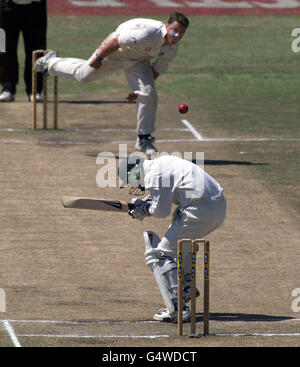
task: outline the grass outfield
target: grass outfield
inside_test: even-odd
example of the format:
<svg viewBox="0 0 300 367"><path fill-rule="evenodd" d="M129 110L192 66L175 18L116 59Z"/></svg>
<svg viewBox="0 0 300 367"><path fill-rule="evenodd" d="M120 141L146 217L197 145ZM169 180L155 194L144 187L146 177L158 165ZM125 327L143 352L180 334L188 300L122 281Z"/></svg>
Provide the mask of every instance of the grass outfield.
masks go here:
<svg viewBox="0 0 300 367"><path fill-rule="evenodd" d="M297 26L298 18L294 17L191 17L191 25L181 44L179 54L170 66L168 73L160 77L157 83L157 88L162 100L166 94L179 95L199 117L199 121L192 121L195 127L205 136L214 138L275 139L258 144L241 143L231 148L244 152L242 159L266 163L257 168L268 187L280 197L287 199L293 209L300 210L299 200L294 199L300 196L299 179L299 141L280 142L276 139L300 139L299 108L300 82L299 64L300 56L291 51L291 31ZM124 17L49 17L48 36L48 48L57 49L62 57L73 57L88 58L97 45L120 23L128 19ZM105 98L106 93L118 91L123 98L128 91L127 83L122 71L95 83L87 84L80 84L66 78L60 81L59 94L91 95L96 98ZM25 89L22 80L18 87L19 93ZM22 46L20 47L20 59L24 58Z"/></svg>

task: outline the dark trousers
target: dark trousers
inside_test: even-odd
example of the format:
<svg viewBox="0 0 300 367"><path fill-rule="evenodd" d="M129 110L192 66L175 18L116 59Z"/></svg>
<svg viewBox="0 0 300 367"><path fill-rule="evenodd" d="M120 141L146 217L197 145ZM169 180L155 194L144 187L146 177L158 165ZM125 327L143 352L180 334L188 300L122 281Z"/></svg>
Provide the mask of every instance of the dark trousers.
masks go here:
<svg viewBox="0 0 300 367"><path fill-rule="evenodd" d="M46 7L45 2L41 3L34 3L26 5L18 5L12 4L10 8L4 10L0 8L0 28L4 29L6 34L6 53L0 56L0 82L4 90L9 91L15 95L16 89L19 79L19 67L17 51L20 34L22 34L24 43L25 53L25 59L24 78L26 89L26 93L30 94L32 90L32 51L38 49L46 49L46 40L47 18ZM42 92L42 75L38 72L37 91Z"/></svg>

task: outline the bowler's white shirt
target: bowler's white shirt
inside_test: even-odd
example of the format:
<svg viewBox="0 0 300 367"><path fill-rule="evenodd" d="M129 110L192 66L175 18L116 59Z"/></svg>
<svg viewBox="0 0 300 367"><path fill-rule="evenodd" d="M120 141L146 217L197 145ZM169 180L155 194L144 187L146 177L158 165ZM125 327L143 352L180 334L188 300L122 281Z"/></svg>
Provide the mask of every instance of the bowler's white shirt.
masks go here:
<svg viewBox="0 0 300 367"><path fill-rule="evenodd" d="M132 60L149 59L156 59L153 64L154 69L160 74L167 71L169 62L176 56L178 48L178 44L172 45L164 45L165 39L167 32L166 25L162 22L156 20L143 18L134 18L119 25L115 32L118 38L119 46L126 56Z"/></svg>

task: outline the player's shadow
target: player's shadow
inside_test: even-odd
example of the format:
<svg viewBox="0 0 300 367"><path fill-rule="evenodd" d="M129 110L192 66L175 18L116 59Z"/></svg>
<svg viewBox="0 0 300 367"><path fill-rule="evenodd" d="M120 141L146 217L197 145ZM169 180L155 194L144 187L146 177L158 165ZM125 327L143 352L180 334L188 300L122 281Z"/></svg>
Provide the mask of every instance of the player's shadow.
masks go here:
<svg viewBox="0 0 300 367"><path fill-rule="evenodd" d="M269 163L254 162L246 161L223 160L204 160L204 166L209 165L214 165L218 166L227 165L244 165L248 166L253 165L268 165ZM99 153L91 152L89 152L85 154L90 157L97 157ZM122 159L126 157L121 157L117 155L114 155L114 158L117 159ZM111 158L111 156L106 155L101 155L102 158ZM194 160L191 161L195 164L197 164L201 163L201 162Z"/></svg>
<svg viewBox="0 0 300 367"><path fill-rule="evenodd" d="M214 165L218 166L229 165L268 165L268 163L255 162L245 161L224 160L204 160L204 165ZM194 159L193 162L193 163L197 163Z"/></svg>
<svg viewBox="0 0 300 367"><path fill-rule="evenodd" d="M294 319L293 317L283 316L277 316L261 314L254 314L234 313L210 313L210 320L226 322L238 322L242 321L247 322L276 322L290 320ZM203 313L197 313L196 318L198 323L198 321L203 321Z"/></svg>

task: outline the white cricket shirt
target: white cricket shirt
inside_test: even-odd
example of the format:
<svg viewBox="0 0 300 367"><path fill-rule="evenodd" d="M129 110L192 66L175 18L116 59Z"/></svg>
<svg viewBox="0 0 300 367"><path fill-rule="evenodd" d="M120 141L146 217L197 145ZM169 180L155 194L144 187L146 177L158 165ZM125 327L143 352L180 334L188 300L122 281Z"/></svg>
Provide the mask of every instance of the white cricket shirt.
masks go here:
<svg viewBox="0 0 300 367"><path fill-rule="evenodd" d="M172 45L164 45L165 39L167 32L166 25L162 22L156 20L143 18L134 18L119 25L115 32L117 34L119 45L122 50L131 60L150 59L156 59L153 65L154 69L160 74L167 71L169 62L176 56L178 49L178 44Z"/></svg>
<svg viewBox="0 0 300 367"><path fill-rule="evenodd" d="M171 213L172 202L180 207L186 207L193 201L202 198L216 198L222 194L223 189L216 180L194 163L174 156L166 155L153 160L145 160L143 164L144 172L144 182L145 188L149 190L152 200L152 204L149 209L150 214L156 217L166 217Z"/></svg>

